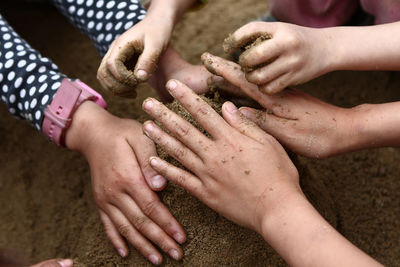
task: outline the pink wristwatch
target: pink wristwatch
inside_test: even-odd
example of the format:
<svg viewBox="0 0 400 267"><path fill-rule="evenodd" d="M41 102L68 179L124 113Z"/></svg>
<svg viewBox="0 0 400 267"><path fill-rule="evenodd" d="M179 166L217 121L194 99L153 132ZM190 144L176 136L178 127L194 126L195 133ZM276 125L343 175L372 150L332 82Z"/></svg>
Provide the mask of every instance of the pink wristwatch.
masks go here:
<svg viewBox="0 0 400 267"><path fill-rule="evenodd" d="M53 99L50 105L46 107L44 115L45 115L42 126L43 133L49 137L52 141L61 146L65 146L65 133L71 123L71 119L73 114L80 104L87 100L91 100L103 108L107 108L107 104L101 95L81 81L76 81L72 82L65 78L62 81L61 85Z"/></svg>

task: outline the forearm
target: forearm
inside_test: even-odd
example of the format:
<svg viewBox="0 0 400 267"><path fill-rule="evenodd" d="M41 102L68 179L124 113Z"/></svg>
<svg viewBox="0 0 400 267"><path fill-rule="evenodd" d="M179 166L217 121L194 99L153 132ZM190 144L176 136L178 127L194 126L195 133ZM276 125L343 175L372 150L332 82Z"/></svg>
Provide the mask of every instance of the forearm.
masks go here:
<svg viewBox="0 0 400 267"><path fill-rule="evenodd" d="M0 23L2 24L0 38L0 93L1 99L7 106L11 114L24 119L31 123L36 129L41 130L46 106L51 103L53 97L61 85L61 82L66 76L61 73L58 68L49 58L43 57L15 32L5 19L0 14Z"/></svg>
<svg viewBox="0 0 400 267"><path fill-rule="evenodd" d="M393 146L400 146L400 102L391 102L393 103L377 104L366 104L358 106L350 110L352 114L353 120L352 127L354 144L351 150L355 150L369 148Z"/></svg>
<svg viewBox="0 0 400 267"><path fill-rule="evenodd" d="M91 3L82 1L82 3L77 3L76 1L58 0L53 0L55 5L69 20L72 24L91 39L100 55L104 56L113 41L127 30L145 18L146 12L142 5L129 0L107 1L95 1Z"/></svg>
<svg viewBox="0 0 400 267"><path fill-rule="evenodd" d="M149 8L148 13L149 15L160 12L165 16L171 18L173 22L173 26L176 24L187 10L198 2L198 0L173 0L169 1L161 0L152 0L151 4Z"/></svg>
<svg viewBox="0 0 400 267"><path fill-rule="evenodd" d="M400 36L400 22L373 26L353 27L337 27L321 29L321 33L325 36L326 46L331 56L329 60L330 64L330 71L339 70L400 70L400 54L397 49L400 47L400 39L393 36Z"/></svg>
<svg viewBox="0 0 400 267"><path fill-rule="evenodd" d="M381 266L380 264L352 244L342 236L328 223L323 218L312 206L307 200L304 195L300 193L294 194L282 201L270 212L265 216L263 220L261 233L264 238L283 258L290 266Z"/></svg>

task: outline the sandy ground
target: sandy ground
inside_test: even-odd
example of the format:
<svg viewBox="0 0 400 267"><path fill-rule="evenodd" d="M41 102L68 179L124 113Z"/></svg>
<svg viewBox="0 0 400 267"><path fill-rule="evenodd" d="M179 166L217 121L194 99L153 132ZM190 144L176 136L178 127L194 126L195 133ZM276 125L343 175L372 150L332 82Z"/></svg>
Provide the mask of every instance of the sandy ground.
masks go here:
<svg viewBox="0 0 400 267"><path fill-rule="evenodd" d="M55 257L71 257L81 266L144 266L150 264L132 248L129 258L123 260L117 255L104 234L91 194L89 167L82 156L57 147L48 141L28 124L9 115L4 105L0 105L0 247L12 249L28 262L32 262ZM400 151L395 148L383 148L358 152L323 160L298 159L297 164L301 169L303 187L328 220L346 237L362 249L387 266L400 266L400 163ZM182 190L170 185L160 196L188 233L188 240L184 246L184 261L176 262L165 257L164 265L207 266L280 266L285 264L262 239L250 231L234 225L206 207ZM44 55L52 58L62 71L72 77L78 77L103 93L109 103L111 113L124 117L145 119L140 107L144 97L156 95L150 87L142 86L138 98L134 100L115 98L102 92L95 76L100 59L89 40L72 27L54 8L44 5L34 5L8 4L1 1L0 10L19 33ZM263 0L213 0L204 10L188 14L176 28L173 43L186 59L193 63L200 63L199 57L205 50L218 55L223 55L221 41L234 29L266 12L267 2ZM327 75L300 88L335 105L349 107L362 103L379 103L400 100L400 74L392 72L339 72Z"/></svg>

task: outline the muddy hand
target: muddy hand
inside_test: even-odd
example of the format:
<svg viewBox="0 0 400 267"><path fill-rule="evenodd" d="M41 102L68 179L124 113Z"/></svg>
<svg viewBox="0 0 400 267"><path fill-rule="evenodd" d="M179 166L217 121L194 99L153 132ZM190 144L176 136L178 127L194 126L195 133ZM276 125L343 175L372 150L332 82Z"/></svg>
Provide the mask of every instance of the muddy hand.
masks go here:
<svg viewBox="0 0 400 267"><path fill-rule="evenodd" d="M240 108L241 112L248 118L257 123L262 129L271 134L283 144L292 150L300 154L308 157L317 158L326 157L341 153L351 148L350 140L353 140L354 132L353 121L352 121L354 110L341 108L331 105L295 89L287 89L278 94L270 96L264 94L259 91L257 86L249 82L245 79L242 71L236 67L236 64L221 58L208 54L202 56L213 62L211 67L221 76L227 81L239 88L248 95L258 102L266 110L257 110L250 108Z"/></svg>
<svg viewBox="0 0 400 267"><path fill-rule="evenodd" d="M239 63L246 75L247 80L252 83L257 84L262 92L269 94L274 94L289 86L297 85L308 81L329 71L330 64L334 59L326 52L329 48L331 36L324 34L324 30L303 27L285 23L275 22L252 22L240 28L227 38L224 43L224 50L228 53L232 53L239 49L245 50L239 58Z"/></svg>
<svg viewBox="0 0 400 267"><path fill-rule="evenodd" d="M171 30L171 26L166 26L161 29L156 28L153 26L163 24L156 18L150 17L143 20L123 34L113 42L102 61L97 73L97 77L102 86L113 94L119 96L132 98L136 97L136 87L139 83L146 82L155 69L160 56L167 46L169 41Z"/></svg>
<svg viewBox="0 0 400 267"><path fill-rule="evenodd" d="M272 207L277 200L284 194L292 190L298 191L298 176L297 171L280 145L274 138L263 131L252 122L243 117L233 104L229 102L225 103L222 109L224 119L189 88L176 80L170 80L167 87L172 96L184 106L207 132L211 135L211 140L188 122L167 108L155 99L147 99L143 104L143 109L156 120L160 122L172 134L169 135L153 122L149 121L144 124L144 132L193 173L193 175L168 163L157 157L152 157L149 162L158 172L194 195L206 204L231 220L237 223L260 232L260 217L262 213ZM269 204L261 204L255 208L255 203L264 203L265 198ZM259 165L260 160L265 163Z"/></svg>
<svg viewBox="0 0 400 267"><path fill-rule="evenodd" d="M50 259L52 260L47 260L36 264L31 266L32 267L72 267L73 265L73 261L69 259Z"/></svg>

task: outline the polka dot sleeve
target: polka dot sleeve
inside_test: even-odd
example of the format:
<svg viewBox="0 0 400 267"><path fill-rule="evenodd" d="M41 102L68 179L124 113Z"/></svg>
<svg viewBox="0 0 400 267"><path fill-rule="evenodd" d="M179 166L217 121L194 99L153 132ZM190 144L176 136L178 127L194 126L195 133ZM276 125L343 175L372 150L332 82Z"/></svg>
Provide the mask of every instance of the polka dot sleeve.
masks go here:
<svg viewBox="0 0 400 267"><path fill-rule="evenodd" d="M138 0L52 0L61 11L73 24L93 41L96 48L101 56L103 57L111 44L117 37L137 23L145 17L146 12L144 8L139 2Z"/></svg>
<svg viewBox="0 0 400 267"><path fill-rule="evenodd" d="M25 119L32 123L38 130L41 130L45 107L51 102L55 93L61 85L61 80L66 77L60 73L57 67L47 58L41 56L38 52L33 49L20 37L0 14L0 95L3 102L5 102L10 113L17 117Z"/></svg>

